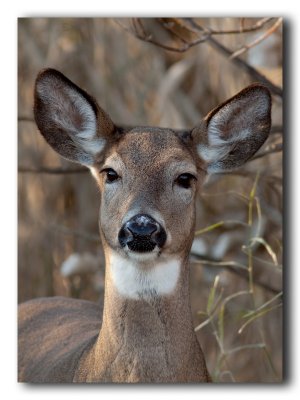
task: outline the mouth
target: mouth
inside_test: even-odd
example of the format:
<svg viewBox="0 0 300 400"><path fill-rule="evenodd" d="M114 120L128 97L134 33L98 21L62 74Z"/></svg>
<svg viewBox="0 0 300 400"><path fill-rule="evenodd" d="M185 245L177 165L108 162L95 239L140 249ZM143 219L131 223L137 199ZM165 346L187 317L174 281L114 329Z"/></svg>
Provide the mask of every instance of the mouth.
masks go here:
<svg viewBox="0 0 300 400"><path fill-rule="evenodd" d="M142 253L147 253L151 252L155 249L156 245L156 243L150 239L146 238L142 238L144 239L134 239L131 241L127 242L128 249L133 252Z"/></svg>
<svg viewBox="0 0 300 400"><path fill-rule="evenodd" d="M127 245L123 250L127 258L133 261L143 265L148 265L149 262L151 266L159 257L161 254L161 252L157 246L156 246L150 251L141 251L131 250Z"/></svg>
<svg viewBox="0 0 300 400"><path fill-rule="evenodd" d="M150 240L141 240L139 239L137 240L134 239L121 246L123 251L128 258L133 260L137 262L153 262L159 257L161 253L161 249L157 245L156 243Z"/></svg>
<svg viewBox="0 0 300 400"><path fill-rule="evenodd" d="M161 251L157 245L153 241L141 240L132 240L124 245L122 248L125 253L129 258L134 260L136 261L143 262L154 261L161 253Z"/></svg>

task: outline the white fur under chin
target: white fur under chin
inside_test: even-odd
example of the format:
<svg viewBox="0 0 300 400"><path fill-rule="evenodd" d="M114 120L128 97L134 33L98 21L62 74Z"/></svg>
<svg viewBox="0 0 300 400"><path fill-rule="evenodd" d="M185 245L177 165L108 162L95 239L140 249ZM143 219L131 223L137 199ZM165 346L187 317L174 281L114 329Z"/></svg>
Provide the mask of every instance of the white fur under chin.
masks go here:
<svg viewBox="0 0 300 400"><path fill-rule="evenodd" d="M163 261L156 259L150 262L148 253L146 268L141 261L143 256L139 255L140 261L138 261L138 257L131 259L121 256L112 250L110 256L110 268L113 282L116 288L121 295L127 298L136 299L148 299L154 296L165 296L171 294L174 290L178 281L180 270L180 260L176 258L172 258Z"/></svg>

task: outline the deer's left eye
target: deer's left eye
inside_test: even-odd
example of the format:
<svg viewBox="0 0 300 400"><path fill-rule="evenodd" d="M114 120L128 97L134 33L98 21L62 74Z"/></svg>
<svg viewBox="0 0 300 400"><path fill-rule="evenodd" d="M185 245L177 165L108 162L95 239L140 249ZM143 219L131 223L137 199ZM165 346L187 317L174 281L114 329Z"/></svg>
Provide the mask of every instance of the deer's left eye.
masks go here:
<svg viewBox="0 0 300 400"><path fill-rule="evenodd" d="M103 172L106 173L106 183L110 184L111 183L112 183L120 178L116 171L115 171L111 168L106 168L101 171L103 174Z"/></svg>
<svg viewBox="0 0 300 400"><path fill-rule="evenodd" d="M175 181L176 184L181 187L187 189L191 187L193 181L197 180L195 176L189 173L185 173L178 176Z"/></svg>

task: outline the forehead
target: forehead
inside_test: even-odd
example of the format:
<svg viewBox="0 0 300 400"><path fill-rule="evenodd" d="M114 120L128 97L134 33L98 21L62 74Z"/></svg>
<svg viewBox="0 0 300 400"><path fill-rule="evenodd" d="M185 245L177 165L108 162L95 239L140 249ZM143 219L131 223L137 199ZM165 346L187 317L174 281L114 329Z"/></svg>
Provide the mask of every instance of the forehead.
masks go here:
<svg viewBox="0 0 300 400"><path fill-rule="evenodd" d="M154 166L162 166L167 163L172 162L188 162L194 165L194 158L191 150L176 133L168 129L156 128L139 128L126 133L114 147L113 150L113 154L118 155L126 165L131 164L136 167L142 168L149 165Z"/></svg>

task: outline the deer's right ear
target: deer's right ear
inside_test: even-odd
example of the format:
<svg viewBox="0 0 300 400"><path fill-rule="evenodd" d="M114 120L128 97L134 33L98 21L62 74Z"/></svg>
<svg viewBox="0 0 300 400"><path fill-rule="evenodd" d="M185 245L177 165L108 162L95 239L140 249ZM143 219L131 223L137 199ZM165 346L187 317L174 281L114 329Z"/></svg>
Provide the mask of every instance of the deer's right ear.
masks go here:
<svg viewBox="0 0 300 400"><path fill-rule="evenodd" d="M100 154L103 150L106 142L106 138L114 132L114 125L110 118L97 104L93 98L58 71L53 69L47 69L40 72L36 80L34 98L34 114L37 125L41 133L54 150L66 159L88 166L92 165L96 156Z"/></svg>

